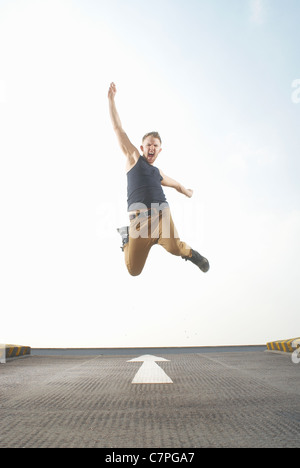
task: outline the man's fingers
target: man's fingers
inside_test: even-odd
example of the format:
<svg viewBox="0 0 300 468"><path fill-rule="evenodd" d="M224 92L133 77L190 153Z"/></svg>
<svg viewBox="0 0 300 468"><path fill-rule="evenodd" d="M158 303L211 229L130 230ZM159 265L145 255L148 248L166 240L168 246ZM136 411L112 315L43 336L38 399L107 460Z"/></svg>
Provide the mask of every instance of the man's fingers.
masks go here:
<svg viewBox="0 0 300 468"><path fill-rule="evenodd" d="M113 94L112 95L116 94L116 85L113 83L111 83L109 89L109 94Z"/></svg>
<svg viewBox="0 0 300 468"><path fill-rule="evenodd" d="M110 85L108 93L109 98L110 97L114 97L116 93L116 87L114 83L112 82Z"/></svg>

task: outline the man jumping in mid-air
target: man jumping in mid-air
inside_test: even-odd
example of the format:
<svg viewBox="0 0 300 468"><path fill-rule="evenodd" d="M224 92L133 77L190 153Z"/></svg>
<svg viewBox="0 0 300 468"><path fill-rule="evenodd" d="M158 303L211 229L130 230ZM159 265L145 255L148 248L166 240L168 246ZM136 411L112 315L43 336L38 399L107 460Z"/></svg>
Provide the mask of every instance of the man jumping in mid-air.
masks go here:
<svg viewBox="0 0 300 468"><path fill-rule="evenodd" d="M126 167L128 187L128 207L130 226L117 229L122 237L122 249L125 254L125 260L128 271L133 277L141 274L151 247L156 244L160 245L173 255L180 256L184 259L190 261L196 265L205 273L210 269L208 260L179 239L162 186L171 187L190 198L194 195L192 190L186 188L178 182L163 174L161 170L153 166L159 154L162 150L160 135L156 132L149 133L144 136L140 147L142 154L131 142L123 129L115 103L116 88L115 84L111 83L108 94L110 114L114 130L121 148L126 157Z"/></svg>

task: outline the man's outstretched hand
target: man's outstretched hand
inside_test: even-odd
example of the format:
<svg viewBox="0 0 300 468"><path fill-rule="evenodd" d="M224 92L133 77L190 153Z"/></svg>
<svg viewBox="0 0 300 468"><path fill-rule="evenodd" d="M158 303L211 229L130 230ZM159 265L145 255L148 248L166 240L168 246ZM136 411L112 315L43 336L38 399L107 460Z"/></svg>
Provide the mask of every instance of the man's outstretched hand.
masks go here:
<svg viewBox="0 0 300 468"><path fill-rule="evenodd" d="M110 87L108 93L108 98L110 99L114 99L117 91L115 83L112 82L110 85Z"/></svg>
<svg viewBox="0 0 300 468"><path fill-rule="evenodd" d="M186 189L186 195L189 199L190 198L193 196L193 190L190 189Z"/></svg>

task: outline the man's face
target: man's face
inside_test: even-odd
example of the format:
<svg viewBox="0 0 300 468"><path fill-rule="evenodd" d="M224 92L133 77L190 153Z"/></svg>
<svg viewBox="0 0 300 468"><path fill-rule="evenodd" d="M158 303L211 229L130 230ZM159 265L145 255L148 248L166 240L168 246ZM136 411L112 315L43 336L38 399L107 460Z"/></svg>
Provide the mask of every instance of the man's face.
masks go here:
<svg viewBox="0 0 300 468"><path fill-rule="evenodd" d="M143 145L140 147L142 152L148 163L152 165L155 161L158 155L162 150L160 141L159 139L152 136L148 136L143 142Z"/></svg>

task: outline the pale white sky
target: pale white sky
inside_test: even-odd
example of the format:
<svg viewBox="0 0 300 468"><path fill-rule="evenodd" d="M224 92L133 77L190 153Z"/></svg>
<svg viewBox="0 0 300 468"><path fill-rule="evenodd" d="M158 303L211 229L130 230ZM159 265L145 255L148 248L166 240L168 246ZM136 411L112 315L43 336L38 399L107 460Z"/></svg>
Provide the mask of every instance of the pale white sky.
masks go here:
<svg viewBox="0 0 300 468"><path fill-rule="evenodd" d="M209 345L260 344L271 340L299 336L300 324L299 265L300 257L299 128L300 112L299 93L296 80L300 79L299 56L299 2L278 0L101 0L0 0L0 295L0 342L24 344L36 347L204 346ZM156 164L167 174L195 191L191 201L170 189L165 190L180 237L210 259L211 271L205 276L194 266L168 254L159 247L153 247L142 276L133 279L126 271L116 228L127 223L125 161L117 145L108 116L107 91L111 80L118 86L117 104L124 127L135 145L139 147L142 134L157 129L163 137L163 150Z"/></svg>

